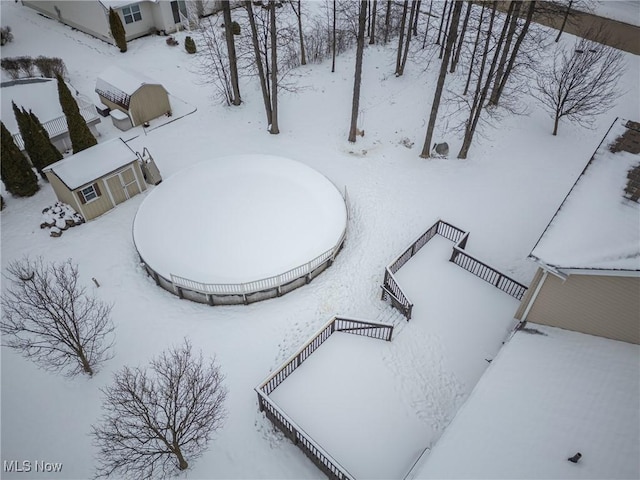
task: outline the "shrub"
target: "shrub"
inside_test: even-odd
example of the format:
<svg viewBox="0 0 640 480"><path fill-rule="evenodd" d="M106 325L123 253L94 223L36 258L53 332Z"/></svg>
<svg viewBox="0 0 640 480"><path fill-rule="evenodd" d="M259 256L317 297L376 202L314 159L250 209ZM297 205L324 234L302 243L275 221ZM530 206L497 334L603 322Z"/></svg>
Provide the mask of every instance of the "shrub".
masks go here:
<svg viewBox="0 0 640 480"><path fill-rule="evenodd" d="M185 50L190 54L195 54L197 50L196 45L192 37L188 36L185 39Z"/></svg>
<svg viewBox="0 0 640 480"><path fill-rule="evenodd" d="M9 43L13 41L13 35L11 32L11 27L7 26L5 27L1 27L0 30L0 45L3 46L7 43Z"/></svg>
<svg viewBox="0 0 640 480"><path fill-rule="evenodd" d="M8 75L13 79L18 79L20 76L20 66L18 62L17 62L15 58L2 58L0 61L0 67L7 72Z"/></svg>
<svg viewBox="0 0 640 480"><path fill-rule="evenodd" d="M66 71L66 67L63 60L60 58L54 57L50 57L38 56L34 61L35 66L37 67L41 75L47 78L56 78L56 76L64 77Z"/></svg>
<svg viewBox="0 0 640 480"><path fill-rule="evenodd" d="M241 28L239 24L235 21L232 21L232 31L233 35L240 35L241 33Z"/></svg>
<svg viewBox="0 0 640 480"><path fill-rule="evenodd" d="M32 77L34 74L34 63L33 58L26 56L16 57L15 59L19 66L20 70L24 73L26 77Z"/></svg>

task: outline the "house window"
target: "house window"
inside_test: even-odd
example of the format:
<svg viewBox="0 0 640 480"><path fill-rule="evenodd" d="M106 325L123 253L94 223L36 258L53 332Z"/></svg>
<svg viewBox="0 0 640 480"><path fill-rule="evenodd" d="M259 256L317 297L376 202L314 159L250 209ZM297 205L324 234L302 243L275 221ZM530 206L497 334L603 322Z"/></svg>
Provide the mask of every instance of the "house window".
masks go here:
<svg viewBox="0 0 640 480"><path fill-rule="evenodd" d="M95 183L89 186L82 189L78 192L82 204L87 203L99 197L101 193L98 185Z"/></svg>
<svg viewBox="0 0 640 480"><path fill-rule="evenodd" d="M126 24L129 24L134 22L141 21L142 17L139 5L133 5L121 8Z"/></svg>

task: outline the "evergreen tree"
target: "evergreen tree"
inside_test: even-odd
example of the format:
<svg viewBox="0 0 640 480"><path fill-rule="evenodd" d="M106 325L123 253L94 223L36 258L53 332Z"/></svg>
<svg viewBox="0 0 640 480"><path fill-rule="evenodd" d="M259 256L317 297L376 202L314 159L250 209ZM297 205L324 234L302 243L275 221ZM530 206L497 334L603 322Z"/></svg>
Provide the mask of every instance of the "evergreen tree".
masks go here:
<svg viewBox="0 0 640 480"><path fill-rule="evenodd" d="M12 100L12 105L15 117L24 146L24 149L29 157L31 159L32 149L32 137L30 133L30 123L29 118L24 111L19 109L16 104Z"/></svg>
<svg viewBox="0 0 640 480"><path fill-rule="evenodd" d="M26 133L28 141L23 137L25 140L25 146L29 146L27 150L32 163L43 179L47 179L42 171L45 167L62 159L62 155L51 142L46 131L35 114L29 110L28 114L23 108L22 112L23 118L27 119L28 125Z"/></svg>
<svg viewBox="0 0 640 480"><path fill-rule="evenodd" d="M30 110L28 114L35 129L41 133L45 140L48 147L51 152L50 157L55 159L54 161L62 160L63 156L60 152L54 145L51 141L48 133L41 123L36 115Z"/></svg>
<svg viewBox="0 0 640 480"><path fill-rule="evenodd" d="M66 84L60 75L56 75L58 87L59 100L67 121L67 124L74 154L98 144L86 123L80 112L77 104Z"/></svg>
<svg viewBox="0 0 640 480"><path fill-rule="evenodd" d="M121 50L119 51L123 53L127 51L127 47L126 36L125 30L121 20L117 12L110 7L109 10L109 22L111 33L115 41L117 46Z"/></svg>
<svg viewBox="0 0 640 480"><path fill-rule="evenodd" d="M0 164L0 175L7 191L13 195L22 197L35 195L39 188L36 177L27 160L18 147L14 143L12 136L4 124L0 120L1 136L2 161Z"/></svg>

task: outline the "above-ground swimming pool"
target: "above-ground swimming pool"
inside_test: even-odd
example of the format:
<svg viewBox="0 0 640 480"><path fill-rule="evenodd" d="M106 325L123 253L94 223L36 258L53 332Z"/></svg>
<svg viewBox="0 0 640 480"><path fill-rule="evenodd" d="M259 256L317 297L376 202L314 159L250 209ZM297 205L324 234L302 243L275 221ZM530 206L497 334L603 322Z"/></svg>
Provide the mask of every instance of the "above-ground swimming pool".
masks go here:
<svg viewBox="0 0 640 480"><path fill-rule="evenodd" d="M345 239L347 220L347 208L343 196L326 177L304 164L282 157L255 154L224 157L198 163L174 174L150 192L140 206L133 224L133 237L136 248L147 271L159 285L180 297L211 304L249 303L281 295L308 282L333 262Z"/></svg>

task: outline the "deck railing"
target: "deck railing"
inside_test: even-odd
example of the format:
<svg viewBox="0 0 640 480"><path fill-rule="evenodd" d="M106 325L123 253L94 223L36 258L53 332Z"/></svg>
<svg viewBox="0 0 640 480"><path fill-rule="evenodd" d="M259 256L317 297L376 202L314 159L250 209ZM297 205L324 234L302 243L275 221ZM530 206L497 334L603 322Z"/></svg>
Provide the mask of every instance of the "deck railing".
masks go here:
<svg viewBox="0 0 640 480"><path fill-rule="evenodd" d="M259 410L265 413L266 417L296 445L331 479L348 480L355 478L343 467L289 417L270 399L269 395L321 345L335 332L341 332L355 334L383 340L390 341L393 334L393 325L335 316L327 323L273 373L255 389L258 397Z"/></svg>
<svg viewBox="0 0 640 480"><path fill-rule="evenodd" d="M51 139L52 139L68 131L67 119L65 115L60 116L45 122L42 125ZM92 104L86 104L82 105L79 105L80 112L86 123L89 123L99 118L94 105ZM24 142L20 133L13 134L14 141L20 150L24 150Z"/></svg>
<svg viewBox="0 0 640 480"><path fill-rule="evenodd" d="M515 298L521 300L528 288L524 285L474 257L464 251L469 237L469 233L443 220L438 220L385 268L382 287L382 300L390 300L392 306L397 309L409 320L411 319L413 305L399 285L393 274L395 273L427 243L437 234L455 243L453 249L450 261L475 275Z"/></svg>

